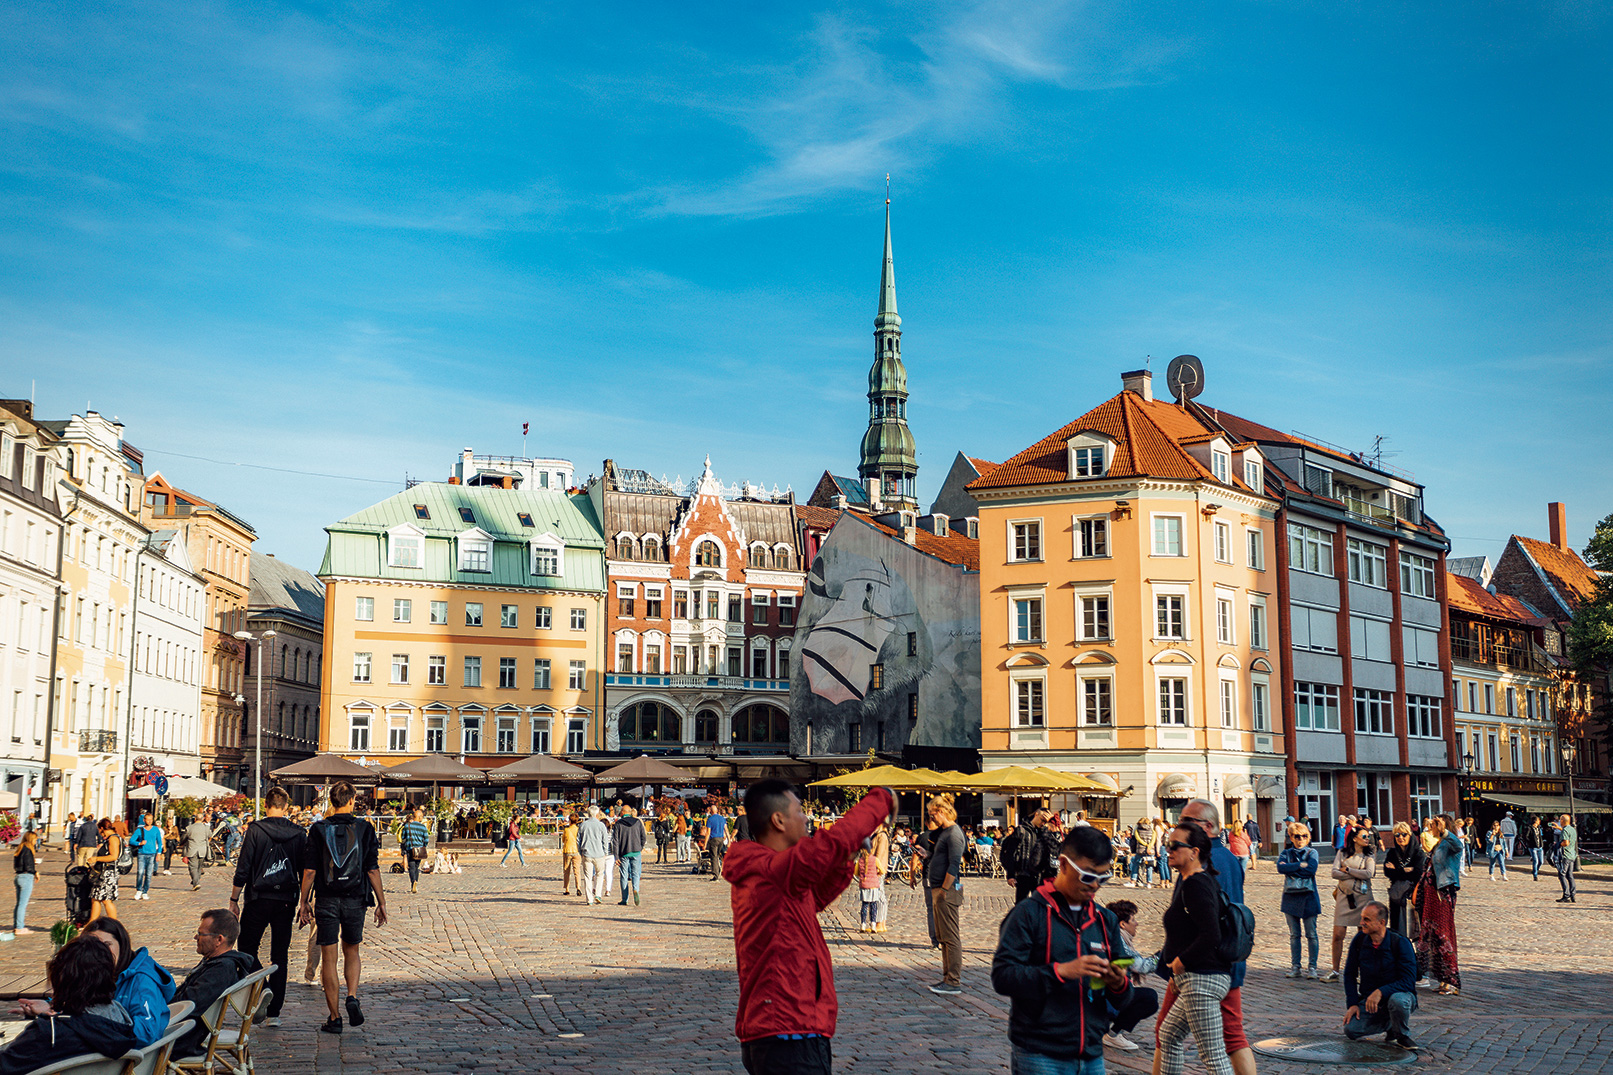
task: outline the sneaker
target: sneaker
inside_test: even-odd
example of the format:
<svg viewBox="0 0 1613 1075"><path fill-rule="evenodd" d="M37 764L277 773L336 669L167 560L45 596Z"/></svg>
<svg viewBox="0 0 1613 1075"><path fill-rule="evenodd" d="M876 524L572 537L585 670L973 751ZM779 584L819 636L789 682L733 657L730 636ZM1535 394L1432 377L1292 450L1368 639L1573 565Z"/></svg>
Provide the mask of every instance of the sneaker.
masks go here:
<svg viewBox="0 0 1613 1075"><path fill-rule="evenodd" d="M1337 982L1341 979L1339 972L1335 970L1330 970L1318 980L1324 982Z"/></svg>
<svg viewBox="0 0 1613 1075"><path fill-rule="evenodd" d="M172 876L172 871L168 869L164 869L161 873L165 876Z"/></svg>
<svg viewBox="0 0 1613 1075"><path fill-rule="evenodd" d="M320 1028L321 1032L340 1035L343 1030L343 1024L342 1019L338 1016L324 1023Z"/></svg>
<svg viewBox="0 0 1613 1075"><path fill-rule="evenodd" d="M1390 1035L1386 1037L1386 1041L1409 1051L1415 1051L1419 1049L1418 1044L1407 1035L1402 1034L1400 1035Z"/></svg>
<svg viewBox="0 0 1613 1075"><path fill-rule="evenodd" d="M1316 967L1310 967L1307 971L1305 977L1310 980L1315 981L1319 980L1319 974Z"/></svg>
<svg viewBox="0 0 1613 1075"><path fill-rule="evenodd" d="M36 931L26 927L22 927L13 931L15 936L30 935L39 931Z"/></svg>
<svg viewBox="0 0 1613 1075"><path fill-rule="evenodd" d="M640 895L639 890L635 888L632 893L634 906L638 906L640 903Z"/></svg>
<svg viewBox="0 0 1613 1075"><path fill-rule="evenodd" d="M1105 1033L1103 1040L1106 1045L1127 1051L1134 1051L1139 1049L1138 1045L1127 1038L1122 1033Z"/></svg>
<svg viewBox="0 0 1613 1075"><path fill-rule="evenodd" d="M1295 967L1285 974L1285 977L1291 979L1298 979L1302 977L1302 972L1300 968Z"/></svg>
<svg viewBox="0 0 1613 1075"><path fill-rule="evenodd" d="M928 987L932 993L944 995L957 995L962 993L962 989L959 985L948 983L943 981Z"/></svg>
<svg viewBox="0 0 1613 1075"><path fill-rule="evenodd" d="M349 995L345 1002L349 1025L356 1027L364 1024L365 1018L361 1010L358 998Z"/></svg>
<svg viewBox="0 0 1613 1075"><path fill-rule="evenodd" d="M265 1019L263 1026L271 1028L277 1028L281 1026L281 1017L277 1016L270 1016Z"/></svg>

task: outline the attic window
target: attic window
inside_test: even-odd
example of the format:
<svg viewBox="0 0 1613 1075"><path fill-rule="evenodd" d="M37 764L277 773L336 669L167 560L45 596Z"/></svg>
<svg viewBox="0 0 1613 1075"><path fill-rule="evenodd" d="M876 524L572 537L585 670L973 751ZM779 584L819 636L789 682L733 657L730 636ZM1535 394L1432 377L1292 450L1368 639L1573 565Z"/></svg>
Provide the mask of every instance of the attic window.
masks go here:
<svg viewBox="0 0 1613 1075"><path fill-rule="evenodd" d="M1102 476L1105 472L1105 455L1103 446L1091 446L1087 447L1078 447L1073 450L1074 476L1079 477L1093 477Z"/></svg>
<svg viewBox="0 0 1613 1075"><path fill-rule="evenodd" d="M414 504L413 509L417 519L426 520L430 520L430 513L428 507L423 504Z"/></svg>
<svg viewBox="0 0 1613 1075"><path fill-rule="evenodd" d="M1230 455L1226 452L1214 449L1211 454L1212 464L1212 471L1217 481L1224 483L1230 483Z"/></svg>
<svg viewBox="0 0 1613 1075"><path fill-rule="evenodd" d="M530 513L524 512L518 512L518 519L521 525L529 528L534 527L534 522Z"/></svg>
<svg viewBox="0 0 1613 1075"><path fill-rule="evenodd" d="M462 521L471 525L476 525L476 520L472 509L467 507L461 507L457 510Z"/></svg>

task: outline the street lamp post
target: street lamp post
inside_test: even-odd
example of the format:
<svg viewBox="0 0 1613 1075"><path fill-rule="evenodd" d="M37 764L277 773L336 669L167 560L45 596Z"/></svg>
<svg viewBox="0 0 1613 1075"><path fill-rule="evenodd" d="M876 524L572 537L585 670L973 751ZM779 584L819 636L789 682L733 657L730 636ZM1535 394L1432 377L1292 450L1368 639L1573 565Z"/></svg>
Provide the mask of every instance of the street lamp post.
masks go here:
<svg viewBox="0 0 1613 1075"><path fill-rule="evenodd" d="M1460 770L1460 777L1465 779L1471 792L1471 779L1475 758L1470 750L1461 756L1462 766ZM1458 813L1465 815L1466 807L1461 790L1463 779L1459 779L1458 796Z"/></svg>
<svg viewBox="0 0 1613 1075"><path fill-rule="evenodd" d="M1572 766L1576 751L1572 743L1563 743L1561 749L1564 765L1570 807L1569 814L1571 823L1574 822L1576 810L1575 809Z"/></svg>
<svg viewBox="0 0 1613 1075"><path fill-rule="evenodd" d="M269 629L256 636L246 631L235 632L234 637L244 641L257 641L257 656L255 672L256 698L254 705L255 713L255 745L254 778L251 799L258 800L262 795L262 694L263 642L276 636L277 632Z"/></svg>

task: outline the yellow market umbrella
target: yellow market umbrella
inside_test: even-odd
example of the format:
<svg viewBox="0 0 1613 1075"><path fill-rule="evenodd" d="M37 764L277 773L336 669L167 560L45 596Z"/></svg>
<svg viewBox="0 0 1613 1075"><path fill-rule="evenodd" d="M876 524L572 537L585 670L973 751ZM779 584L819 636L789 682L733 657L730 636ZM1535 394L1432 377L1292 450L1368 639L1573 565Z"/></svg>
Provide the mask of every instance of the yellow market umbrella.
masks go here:
<svg viewBox="0 0 1613 1075"><path fill-rule="evenodd" d="M1112 794L1108 788L1082 775L1054 770L1040 765L1034 771L1040 772L1065 782L1065 788L1070 791L1084 793L1088 792Z"/></svg>
<svg viewBox="0 0 1613 1075"><path fill-rule="evenodd" d="M1047 772L1015 765L989 771L967 778L970 785L980 789L996 791L1020 791L1059 792L1071 790L1062 774Z"/></svg>
<svg viewBox="0 0 1613 1075"><path fill-rule="evenodd" d="M820 787L865 788L880 786L901 790L931 789L937 786L936 777L916 770L906 770L887 764L827 778L814 782L809 786Z"/></svg>

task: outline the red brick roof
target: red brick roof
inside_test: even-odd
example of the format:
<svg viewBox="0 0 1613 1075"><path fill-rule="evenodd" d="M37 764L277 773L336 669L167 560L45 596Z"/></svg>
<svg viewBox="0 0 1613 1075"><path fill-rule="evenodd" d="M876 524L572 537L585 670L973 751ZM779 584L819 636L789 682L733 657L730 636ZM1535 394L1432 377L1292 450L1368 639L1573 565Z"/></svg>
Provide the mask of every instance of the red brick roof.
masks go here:
<svg viewBox="0 0 1613 1075"><path fill-rule="evenodd" d="M1577 610L1582 603L1593 600L1597 588L1598 576L1572 549L1563 549L1550 543L1514 535L1513 539L1542 572L1572 610Z"/></svg>
<svg viewBox="0 0 1613 1075"><path fill-rule="evenodd" d="M1470 577L1447 572L1447 591L1451 610L1489 618L1531 625L1536 625L1542 622L1524 603L1511 596L1489 593L1478 580Z"/></svg>
<svg viewBox="0 0 1613 1075"><path fill-rule="evenodd" d="M1214 481L1214 476L1182 447L1182 443L1216 433L1188 411L1165 401L1145 400L1135 392L1125 391L1005 461L998 467L969 484L968 489L975 490L1064 482L1068 480L1067 440L1081 432L1094 432L1110 437L1117 445L1106 476L1139 476ZM1247 488L1235 479L1235 487Z"/></svg>
<svg viewBox="0 0 1613 1075"><path fill-rule="evenodd" d="M913 547L940 560L976 571L980 569L979 541L950 531L945 535L940 536L918 527ZM868 518L861 518L864 522L900 541L902 536L895 529Z"/></svg>
<svg viewBox="0 0 1613 1075"><path fill-rule="evenodd" d="M997 468L1000 464L986 460L973 457L966 457L976 470L978 475L984 476Z"/></svg>
<svg viewBox="0 0 1613 1075"><path fill-rule="evenodd" d="M818 507L804 504L795 504L795 510L797 518L806 525L814 529L826 531L832 527L842 514L842 509Z"/></svg>

